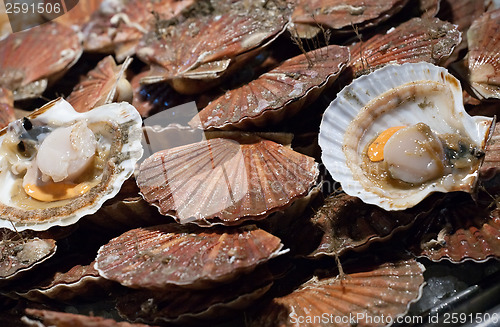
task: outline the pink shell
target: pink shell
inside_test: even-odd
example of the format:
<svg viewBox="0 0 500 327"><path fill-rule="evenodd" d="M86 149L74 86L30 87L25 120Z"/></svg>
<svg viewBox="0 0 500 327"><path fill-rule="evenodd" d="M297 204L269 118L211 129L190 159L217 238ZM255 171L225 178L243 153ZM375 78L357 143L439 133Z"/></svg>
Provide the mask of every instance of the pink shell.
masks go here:
<svg viewBox="0 0 500 327"><path fill-rule="evenodd" d="M333 82L349 60L349 52L347 48L333 45L297 56L286 61L276 68L262 75L257 79L237 89L229 91L223 96L213 101L191 120L190 125L194 127L203 127L204 129L245 128L252 124L260 126L282 120L283 117L289 117L301 109L305 101L314 101L321 91Z"/></svg>
<svg viewBox="0 0 500 327"><path fill-rule="evenodd" d="M271 213L288 207L293 201L306 195L315 184L319 173L318 167L313 158L305 156L279 144L254 136L240 141L218 138L157 152L142 163L137 178L137 183L146 201L159 207L161 213L165 215L173 214L180 223L193 222L202 225L220 224L231 225L239 224L248 219L263 219Z"/></svg>
<svg viewBox="0 0 500 327"><path fill-rule="evenodd" d="M125 286L136 288L144 288L156 290L168 289L177 286L192 288L202 288L212 286L216 283L227 282L244 273L251 271L257 266L282 253L280 239L254 226L238 228L225 228L208 229L176 224L158 226L131 230L112 240L107 244L100 248L96 260L96 268L104 278L116 281Z"/></svg>
<svg viewBox="0 0 500 327"><path fill-rule="evenodd" d="M58 73L62 73L74 64L80 57L82 50L78 34L68 27L55 23L47 23L22 32L12 34L0 41L0 85L13 91L15 100L38 96L44 91L47 83L46 79L53 77Z"/></svg>
<svg viewBox="0 0 500 327"><path fill-rule="evenodd" d="M485 98L493 98L500 99L500 18L500 8L486 13L474 21L467 32L469 49L467 57L468 57L469 81L474 92L480 99Z"/></svg>
<svg viewBox="0 0 500 327"><path fill-rule="evenodd" d="M67 26L74 27L80 29L89 21L92 13L98 9L103 0L79 0L75 6L70 10L55 19L51 19L59 23Z"/></svg>
<svg viewBox="0 0 500 327"><path fill-rule="evenodd" d="M356 318L358 313L373 317L370 319L362 319L352 322L352 325L365 326L376 326L387 325L387 321L377 322L373 318L383 316L392 319L407 312L410 304L419 299L424 282L423 272L425 267L414 260L387 263L374 267L366 267L342 277L337 276L321 279L315 277L290 294L275 299L261 312L257 316L250 326L295 326L299 327L336 326L335 320L319 321L314 318L326 315L334 317L347 317L352 316ZM303 317L301 321L292 317Z"/></svg>
<svg viewBox="0 0 500 327"><path fill-rule="evenodd" d="M364 42L360 42L355 44L350 47L351 53L351 61L350 66L356 76L369 72L386 65L395 63L402 64L408 62L414 63L424 61L438 65L447 59L452 53L455 47L460 43L461 35L455 25L440 20L436 18L424 19L418 18L414 18L383 34L376 35Z"/></svg>

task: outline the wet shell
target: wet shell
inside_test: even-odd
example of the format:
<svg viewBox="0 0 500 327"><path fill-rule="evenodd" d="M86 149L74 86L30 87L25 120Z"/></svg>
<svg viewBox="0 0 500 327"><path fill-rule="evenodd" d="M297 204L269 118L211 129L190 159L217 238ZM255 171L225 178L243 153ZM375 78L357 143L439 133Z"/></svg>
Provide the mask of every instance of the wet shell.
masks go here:
<svg viewBox="0 0 500 327"><path fill-rule="evenodd" d="M347 48L332 45L303 54L288 60L276 68L262 75L257 79L237 89L228 92L223 96L213 101L198 114L189 124L194 127L201 127L205 129L220 128L243 128L253 125L260 126L282 120L285 117L289 117L301 109L305 101L313 101L323 89L332 84L349 59L349 52Z"/></svg>
<svg viewBox="0 0 500 327"><path fill-rule="evenodd" d="M499 172L500 166L500 124L496 123L487 144L485 152L485 156L482 164L479 171L480 173L480 178L483 180L488 180L493 178Z"/></svg>
<svg viewBox="0 0 500 327"><path fill-rule="evenodd" d="M426 63L391 65L359 78L341 91L325 112L320 129L319 143L323 152L322 156L323 162L333 178L341 183L345 192L351 195L360 197L364 202L377 205L386 210L401 210L415 205L433 192L472 191L476 182L480 161L478 157L484 150L492 119L479 116L471 117L465 112L462 102L462 93L459 82L443 68ZM444 152L461 144L467 149L461 155L450 150L447 161L443 161L442 165L452 165L449 169L445 168L433 177L419 183L402 179L396 180L383 161L376 167L377 163L371 162L367 154L368 147L380 133L394 126L418 126L417 123L425 123L431 131L447 137ZM457 160L467 157L467 164L462 166L453 162L455 155ZM425 148L430 157L437 148ZM411 141L414 146L418 147L418 143ZM414 160L406 164L412 166ZM418 170L416 174L421 174L423 170ZM442 158L437 153L435 158Z"/></svg>
<svg viewBox="0 0 500 327"><path fill-rule="evenodd" d="M423 272L425 267L414 260L392 262L373 267L367 267L360 269L355 272L346 274L344 278L338 276L323 279L313 278L292 293L279 298L275 298L257 317L250 325L262 327L269 326L299 326L303 327L322 326L337 326L333 320L324 320L318 321L317 317L344 317L365 315L351 325L368 326L378 326L385 325L391 322L389 319L407 313L410 304L420 298L424 281ZM372 318L385 316L389 321L377 322ZM298 319L291 319L291 317L301 317L301 324Z"/></svg>
<svg viewBox="0 0 500 327"><path fill-rule="evenodd" d="M495 98L500 99L500 37L499 33L500 29L500 9L486 13L474 21L467 33L469 50L467 55L469 74L468 78L471 85L471 88L480 99L485 98Z"/></svg>
<svg viewBox="0 0 500 327"><path fill-rule="evenodd" d="M477 203L469 197L459 195L450 198L428 216L416 223L415 228L411 230L412 239L417 243L411 246L411 250L415 255L427 258L433 261L440 261L445 259L455 263L471 260L478 262L482 262L492 258L500 258L500 209L488 209L484 202Z"/></svg>
<svg viewBox="0 0 500 327"><path fill-rule="evenodd" d="M163 215L173 214L180 223L194 222L201 225L221 224L234 225L249 219L263 219L271 213L288 207L293 201L306 195L315 184L319 171L314 159L298 153L274 142L254 137L240 143L234 140L218 138L172 149L158 152L142 163L137 178L138 185L145 199L150 203L158 206Z"/></svg>
<svg viewBox="0 0 500 327"><path fill-rule="evenodd" d="M298 1L292 16L293 25L289 29L300 37L305 38L314 37L319 31L318 25L337 30L346 29L352 30L354 25L358 25L361 27L367 27L375 25L387 19L391 16L399 11L407 2L407 0L375 1L370 2L359 0L352 1L338 0L315 0L311 1L305 0Z"/></svg>
<svg viewBox="0 0 500 327"><path fill-rule="evenodd" d="M125 286L136 288L144 288L156 290L167 289L177 286L192 288L204 288L212 286L216 283L227 282L232 280L243 273L251 271L257 266L283 253L280 239L254 226L240 228L226 229L208 229L190 226L184 226L177 224L170 224L140 229L136 229L129 231L114 239L100 249L96 259L96 268L104 278L116 281Z"/></svg>
<svg viewBox="0 0 500 327"><path fill-rule="evenodd" d="M54 78L56 74L63 73L77 61L82 53L82 49L78 34L68 27L54 23L47 23L22 32L12 34L0 41L0 86L4 87L13 91L15 100L20 100L41 95L47 86L47 79Z"/></svg>
<svg viewBox="0 0 500 327"><path fill-rule="evenodd" d="M125 71L132 60L128 60L121 65L116 65L112 56L108 56L99 62L96 67L87 74L86 78L76 85L72 92L66 100L72 105L77 112L86 112L98 106L108 103L125 101L130 102L132 99L132 89L130 84L125 77Z"/></svg>
<svg viewBox="0 0 500 327"><path fill-rule="evenodd" d="M455 25L440 20L436 18L424 19L418 18L414 18L392 29L385 34L380 34L376 35L364 42L358 42L350 47L351 53L351 61L350 66L355 76L367 73L389 64L426 61L438 65L443 62L452 54L453 50L461 41L461 34Z"/></svg>
<svg viewBox="0 0 500 327"><path fill-rule="evenodd" d="M141 135L141 118L135 109L127 103L115 103L102 106L85 113L77 113L65 100L59 99L51 102L29 115L27 120L15 121L9 128L0 131L0 140L2 144L2 168L0 175L2 179L3 191L0 197L0 227L21 230L29 229L36 230L45 230L53 226L66 226L74 223L84 216L96 212L103 203L117 194L122 184L133 172L137 161L142 156ZM81 121L86 122L96 139L96 158L93 162L93 174L81 175L88 190L79 196L64 199L38 200L28 195L23 187L23 175L34 157L39 164L40 160L32 152L36 147L38 135L49 135L53 131L66 126L72 126ZM21 148L15 146L22 136L25 146ZM34 148L29 145L35 143Z"/></svg>
<svg viewBox="0 0 500 327"><path fill-rule="evenodd" d="M115 327L151 327L150 325L138 324L133 324L126 322L118 322L112 319L106 319L101 317L91 316L86 316L77 314L62 312L51 311L49 310L34 309L26 308L26 314L33 318L24 317L20 320L29 326L34 326L38 327L43 326L59 327L76 326L84 326Z"/></svg>
<svg viewBox="0 0 500 327"><path fill-rule="evenodd" d="M175 26L168 26L162 29L163 34L158 37L156 33L151 33L141 41L140 48L137 53L140 59L152 66L149 76L142 79L142 83L156 83L162 81L168 81L178 92L188 94L199 93L202 89L213 85L203 82L217 79L229 68L230 64L243 61L251 57L251 50L262 48L283 32L288 21L286 7L261 8L261 3L254 2L247 8L241 3L235 3L231 10L223 12L216 11L204 16L190 18ZM285 4L281 1L273 1L271 7L276 3L279 7Z"/></svg>
<svg viewBox="0 0 500 327"><path fill-rule="evenodd" d="M0 129L4 128L10 123L15 120L14 101L13 95L11 91L5 88L0 87Z"/></svg>

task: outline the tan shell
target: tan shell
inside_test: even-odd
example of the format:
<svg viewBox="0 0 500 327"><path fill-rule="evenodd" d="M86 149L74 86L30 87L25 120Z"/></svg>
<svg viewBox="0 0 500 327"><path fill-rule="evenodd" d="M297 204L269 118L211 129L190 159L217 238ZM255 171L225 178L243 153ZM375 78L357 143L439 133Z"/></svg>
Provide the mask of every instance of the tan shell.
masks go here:
<svg viewBox="0 0 500 327"><path fill-rule="evenodd" d="M97 256L95 265L100 275L107 279L116 281L127 287L160 290L171 289L173 285L196 289L209 287L219 283L231 281L243 273L251 271L257 266L283 253L279 238L253 226L229 229L208 229L190 226L184 226L177 224L171 224L139 229L129 231L114 239L100 249Z"/></svg>
<svg viewBox="0 0 500 327"><path fill-rule="evenodd" d="M288 20L285 1L278 0L269 3L264 9L261 2L238 3L234 3L232 7L229 0L224 6L214 8L208 15L201 15L190 18L176 25L160 28L161 34L151 33L142 40L137 54L141 60L151 65L151 70L149 76L142 79L142 83L156 83L162 81L168 81L178 92L186 94L198 93L203 89L213 85L209 82L219 78L229 68L230 64L243 61L250 58L253 50L261 48L282 33Z"/></svg>
<svg viewBox="0 0 500 327"><path fill-rule="evenodd" d="M485 150L485 155L482 163L479 169L479 175L480 179L484 180L488 180L493 178L499 172L500 168L500 124L496 123L493 128Z"/></svg>
<svg viewBox="0 0 500 327"><path fill-rule="evenodd" d="M15 100L36 97L42 94L47 85L47 79L54 78L56 74L63 73L77 61L82 53L82 49L78 34L68 27L55 23L47 23L22 32L12 34L0 41L0 85L13 91Z"/></svg>
<svg viewBox="0 0 500 327"><path fill-rule="evenodd" d="M98 9L103 0L78 0L76 5L71 9L64 14L60 16L53 20L60 24L73 27L80 29L90 20L92 13ZM48 17L49 19L52 17Z"/></svg>
<svg viewBox="0 0 500 327"><path fill-rule="evenodd" d="M401 64L409 62L413 63L424 61L438 65L444 62L452 53L454 49L461 41L461 35L456 26L450 23L442 21L436 18L424 19L418 18L414 18L390 30L385 34L378 34L363 42L358 42L350 47L351 53L351 60L350 67L353 71L354 76L358 76L369 72L389 64L397 63Z"/></svg>
<svg viewBox="0 0 500 327"><path fill-rule="evenodd" d="M125 72L132 59L128 60L121 65L116 65L112 56L107 56L97 64L96 68L90 71L84 79L74 87L73 91L66 99L74 108L78 112L85 112L104 104L112 102L120 102L124 101L131 102L132 98L132 89L130 84L125 77Z"/></svg>
<svg viewBox="0 0 500 327"><path fill-rule="evenodd" d="M421 17L424 18L430 18L435 17L438 13L440 9L440 1L442 0L420 0L419 3L419 9L421 13Z"/></svg>
<svg viewBox="0 0 500 327"><path fill-rule="evenodd" d="M274 69L262 75L257 79L237 89L229 91L224 95L213 101L189 122L192 127L201 127L205 129L244 128L254 125L261 126L281 120L285 117L289 117L301 109L305 102L312 101L317 97L322 90L332 84L343 69L349 58L349 52L347 48L333 45L302 54L286 61Z"/></svg>
<svg viewBox="0 0 500 327"><path fill-rule="evenodd" d="M10 123L16 119L14 108L14 100L12 92L6 88L0 87L0 129L4 128Z"/></svg>
<svg viewBox="0 0 500 327"><path fill-rule="evenodd" d="M250 325L262 327L273 326L295 326L299 327L334 326L342 326L343 324L336 324L333 317L344 317L355 316L352 325L367 326L384 326L390 324L397 316L405 314L408 310L410 304L420 298L424 281L423 272L425 267L414 260L401 261L385 263L378 266L361 268L352 273L347 273L344 278L338 276L321 279L315 277L290 294L275 299L261 311ZM325 317L332 317L332 320L318 321L317 317ZM374 318L383 316L386 320L377 322Z"/></svg>
<svg viewBox="0 0 500 327"><path fill-rule="evenodd" d="M220 224L235 225L249 219L263 219L273 212L289 206L293 201L308 194L310 188L314 186L319 173L317 165L313 159L276 143L253 136L241 143L235 140L218 138L155 153L142 163L137 178L137 182L142 194L147 201L159 207L161 214L173 214L180 223L193 222L202 225Z"/></svg>
<svg viewBox="0 0 500 327"><path fill-rule="evenodd" d="M499 33L500 27L500 8L486 13L472 23L467 33L469 51L467 55L468 67L469 74L468 78L473 92L481 99L486 98L493 98L500 99L500 37Z"/></svg>

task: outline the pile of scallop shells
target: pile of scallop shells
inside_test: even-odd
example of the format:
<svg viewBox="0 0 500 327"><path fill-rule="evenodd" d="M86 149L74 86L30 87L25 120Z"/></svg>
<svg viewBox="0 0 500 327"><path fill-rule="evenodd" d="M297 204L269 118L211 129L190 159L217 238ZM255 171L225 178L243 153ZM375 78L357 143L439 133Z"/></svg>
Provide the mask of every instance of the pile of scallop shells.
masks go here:
<svg viewBox="0 0 500 327"><path fill-rule="evenodd" d="M494 117L500 107L500 8L494 1L453 0L313 0L81 0L65 14L6 15L8 7L0 8L0 222L0 324L7 326L135 326L157 325L340 326L349 323L365 326L387 326L406 313L423 296L426 264L446 260L458 266L469 260L479 265L500 259L500 190L497 173L500 165L499 130Z"/></svg>

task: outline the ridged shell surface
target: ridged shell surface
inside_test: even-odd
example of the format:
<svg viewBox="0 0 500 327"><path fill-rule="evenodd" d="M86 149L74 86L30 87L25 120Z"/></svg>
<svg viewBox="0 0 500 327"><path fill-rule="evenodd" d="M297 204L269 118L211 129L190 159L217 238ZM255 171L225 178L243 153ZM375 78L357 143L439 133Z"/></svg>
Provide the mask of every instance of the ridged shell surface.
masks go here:
<svg viewBox="0 0 500 327"><path fill-rule="evenodd" d="M401 210L415 205L433 192L470 191L474 188L480 162L479 158L473 159L471 163L458 173L454 170L450 173L444 170L441 175L420 184L409 183L402 185L382 181L389 173L382 168L381 172L368 161L367 148L381 132L396 126L414 126L419 123L426 124L432 132L452 138L465 138L464 144L475 156L484 152L492 119L479 116L471 117L466 113L462 103L462 92L459 82L443 68L426 63L409 63L401 65L390 65L357 79L341 91L325 112L320 128L319 143L322 148L322 161L334 179L340 182L345 192L351 195L360 197L364 202L377 205L387 210Z"/></svg>

